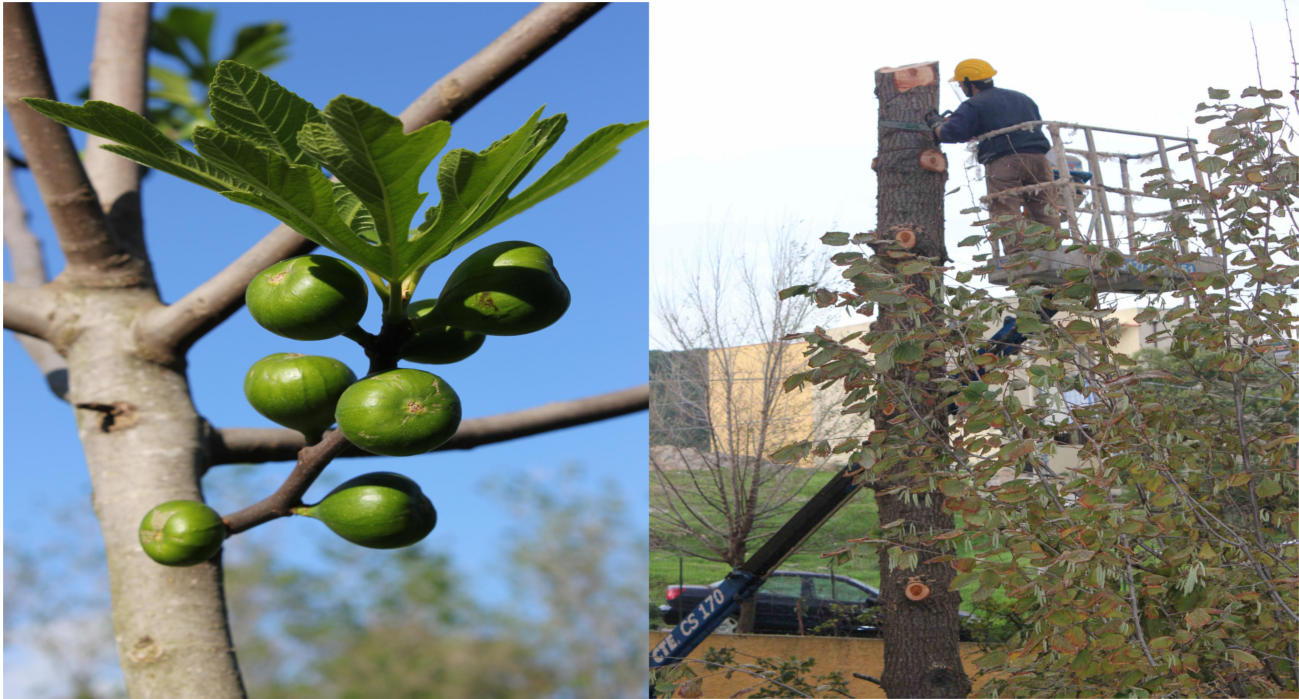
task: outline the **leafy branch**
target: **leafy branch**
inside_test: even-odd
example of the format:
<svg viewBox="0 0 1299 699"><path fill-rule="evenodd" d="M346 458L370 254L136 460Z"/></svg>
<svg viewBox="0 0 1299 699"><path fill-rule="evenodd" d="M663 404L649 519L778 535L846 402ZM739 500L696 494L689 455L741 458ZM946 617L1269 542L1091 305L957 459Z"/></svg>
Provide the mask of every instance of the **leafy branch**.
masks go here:
<svg viewBox="0 0 1299 699"><path fill-rule="evenodd" d="M381 294L387 296L386 318L399 318L424 269L491 228L582 179L613 157L623 141L645 128L646 122L612 125L594 132L515 198L509 195L562 135L567 119L561 114L542 119L540 109L519 128L481 152L456 149L443 156L436 177L442 201L426 211L423 224L411 231L410 224L426 195L417 191L420 176L449 140L450 124L436 121L405 135L399 119L357 98L341 95L321 110L264 75L228 59L218 63L209 92L212 126L197 125L192 133L197 154L170 140L144 117L107 102L91 101L79 107L39 98L25 99L35 110L56 121L115 142L104 149L212 190L235 201L269 213L308 239L351 260L382 280Z"/></svg>

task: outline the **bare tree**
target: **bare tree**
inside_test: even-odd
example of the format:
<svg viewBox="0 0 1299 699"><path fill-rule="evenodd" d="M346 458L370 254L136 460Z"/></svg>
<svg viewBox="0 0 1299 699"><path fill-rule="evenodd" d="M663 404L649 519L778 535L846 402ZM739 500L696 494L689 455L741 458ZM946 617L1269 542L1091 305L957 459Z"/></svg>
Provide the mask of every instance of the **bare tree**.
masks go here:
<svg viewBox="0 0 1299 699"><path fill-rule="evenodd" d="M768 457L783 446L823 433L822 417L829 414L812 402L811 393L788 394L781 384L802 362L802 343L790 343L785 337L809 325L816 307L807 297L781 298L778 291L802 280L823 278L829 267L783 231L768 241L766 269L735 250L762 248L747 239L743 247L720 242L682 283L669 286L657 299L657 312L666 336L656 341L668 350L653 353L651 367L651 545L683 555L738 566L745 560L750 544L775 530L782 523L777 516L819 469L774 464ZM740 630L753 629L752 600L741 606Z"/></svg>
<svg viewBox="0 0 1299 699"><path fill-rule="evenodd" d="M140 205L141 168L92 145L81 159L66 129L34 111L22 98L55 98L32 5L13 3L4 6L4 104L55 229L67 266L47 283L39 248L25 228L10 177L6 177L5 241L14 264L14 281L4 284L4 327L19 334L54 391L74 407L108 559L115 639L129 694L141 697L243 697L245 692L230 638L219 553L213 560L187 568L167 568L145 558L136 533L143 512L168 499L202 500L201 475L218 463L297 457L298 467L274 495L226 520L232 532L284 514L346 443L334 430L320 444L298 452L302 438L286 430L249 440L244 432L215 430L195 410L187 379L186 356L193 344L240 308L248 281L270 264L316 247L283 224L173 304L162 304L144 238ZM400 115L405 131L457 117L568 34L600 8L600 4L555 4L538 7L487 47L432 86ZM91 97L144 113L150 5L123 3L102 6L92 72ZM647 390L633 391L608 402L561 404L554 409L483 421L461 446L470 446L645 409Z"/></svg>

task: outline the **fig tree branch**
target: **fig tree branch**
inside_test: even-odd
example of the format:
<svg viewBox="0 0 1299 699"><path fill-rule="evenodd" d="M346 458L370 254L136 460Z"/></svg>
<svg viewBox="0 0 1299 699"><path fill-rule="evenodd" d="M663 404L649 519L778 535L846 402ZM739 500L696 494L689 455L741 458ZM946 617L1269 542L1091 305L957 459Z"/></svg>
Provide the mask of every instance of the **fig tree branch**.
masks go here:
<svg viewBox="0 0 1299 699"><path fill-rule="evenodd" d="M282 223L243 253L229 265L188 293L174 304L163 306L141 316L136 330L140 345L148 348L156 356L181 357L199 339L233 314L243 305L246 286L257 273L278 261L309 252L317 246Z"/></svg>
<svg viewBox="0 0 1299 699"><path fill-rule="evenodd" d="M27 226L27 212L17 192L13 176L14 162L6 157L3 163L3 239L8 255L14 280L12 286L36 289L48 281L43 253L39 240ZM26 352L45 376L51 390L58 398L65 399L68 387L66 362L49 343L29 334L17 333L16 337ZM58 303L52 290L44 289L41 293L48 296L50 305ZM7 319L12 312L24 313L20 308L4 313ZM45 302L38 299L35 303L39 306ZM18 306L18 299L8 301ZM19 295L27 292L18 290ZM5 299L11 298L6 292Z"/></svg>
<svg viewBox="0 0 1299 699"><path fill-rule="evenodd" d="M140 114L145 114L147 98L147 72L151 5L147 3L101 3L91 66L90 98L113 103ZM88 176L108 217L109 225L123 244L134 249L137 256L147 261L143 236L143 225L140 207L140 182L143 170L139 164L99 148L110 141L90 134L86 142L84 162Z"/></svg>
<svg viewBox="0 0 1299 699"><path fill-rule="evenodd" d="M608 3L542 3L476 54L435 83L401 113L400 117L410 131L413 123L421 125L441 120L452 121L459 117L604 7Z"/></svg>
<svg viewBox="0 0 1299 699"><path fill-rule="evenodd" d="M3 288L4 300L3 324L5 328L20 333L43 340L51 335L51 318L55 309L55 299L47 289L23 287L6 281Z"/></svg>
<svg viewBox="0 0 1299 699"><path fill-rule="evenodd" d="M291 514L291 508L301 504L301 497L329 463L349 445L341 432L336 429L326 433L320 442L299 452L297 464L288 477L273 494L258 502L223 518L231 535L239 533L262 523Z"/></svg>
<svg viewBox="0 0 1299 699"><path fill-rule="evenodd" d="M131 253L112 233L71 138L66 128L39 114L20 101L24 97L56 98L31 3L6 3L3 8L4 68L4 103L32 173L39 188L67 263L63 278L70 285L92 285L104 287L138 286L145 282L143 261Z"/></svg>
<svg viewBox="0 0 1299 699"><path fill-rule="evenodd" d="M456 435L435 451L462 450L603 420L642 411L648 408L648 384L637 387L570 401L552 403L524 410L487 417L463 420ZM293 460L305 444L302 434L290 429L272 428L227 428L212 431L208 447L211 465L258 463ZM343 457L372 456L347 444L337 455Z"/></svg>
<svg viewBox="0 0 1299 699"><path fill-rule="evenodd" d="M454 121L506 80L527 66L602 7L603 3L546 3L536 8L486 47L438 81L403 111L400 117L407 132L439 120ZM275 262L311 251L316 246L282 224L229 265L176 302L143 316L138 327L139 341L158 356L180 357L200 338L243 306L245 286L258 272Z"/></svg>

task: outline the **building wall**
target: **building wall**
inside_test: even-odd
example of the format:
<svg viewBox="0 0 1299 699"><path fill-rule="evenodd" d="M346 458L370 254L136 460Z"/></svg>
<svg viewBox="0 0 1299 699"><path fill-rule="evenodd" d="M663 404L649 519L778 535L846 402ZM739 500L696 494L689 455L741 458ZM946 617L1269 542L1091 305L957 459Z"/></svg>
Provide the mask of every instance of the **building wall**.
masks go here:
<svg viewBox="0 0 1299 699"><path fill-rule="evenodd" d="M770 350L767 344L709 350L709 401L714 430L726 445L753 444L742 431L756 427L760 410L763 367ZM873 422L865 415L842 415L841 410L845 394L841 388L818 390L806 387L789 394L777 387L779 396L775 404L766 445L767 455L788 444L811 438L825 439L833 442L850 437L865 438L873 429ZM1137 309L1119 309L1111 317L1119 323L1118 352L1131 355L1144 348L1168 346L1166 340L1154 345L1146 340L1156 331L1156 325L1136 323ZM804 345L787 345L784 353L782 377L806 370ZM1077 465L1077 448L1057 444L1048 463L1057 474ZM838 339L869 329L869 322L828 330L831 336ZM1023 389L1020 399L1026 403L1032 403L1034 388ZM842 466L846 461L846 455L829 459L829 465ZM809 458L799 465L826 464L826 460Z"/></svg>
<svg viewBox="0 0 1299 699"><path fill-rule="evenodd" d="M805 368L802 344L797 343L765 343L709 351L708 395L711 424L723 451L737 456L764 457L789 444L811 438L816 427L818 413L812 402L814 391L806 389L787 393L782 386L785 378ZM768 372L768 366L774 366L774 372Z"/></svg>

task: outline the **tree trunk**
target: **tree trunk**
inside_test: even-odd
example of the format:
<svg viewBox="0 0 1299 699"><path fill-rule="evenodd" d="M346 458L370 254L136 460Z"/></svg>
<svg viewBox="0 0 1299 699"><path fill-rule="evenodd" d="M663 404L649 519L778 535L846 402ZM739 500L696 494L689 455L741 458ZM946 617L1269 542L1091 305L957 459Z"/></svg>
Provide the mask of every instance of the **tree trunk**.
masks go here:
<svg viewBox="0 0 1299 699"><path fill-rule="evenodd" d="M756 622L756 599L752 597L741 601L738 619L737 633L753 633Z"/></svg>
<svg viewBox="0 0 1299 699"><path fill-rule="evenodd" d="M876 71L876 95L880 99L877 214L877 251L904 250L939 266L946 260L943 221L944 171L933 166L933 158L919 157L933 145L930 134L916 128L927 111L938 107L937 63L926 63ZM881 684L888 697L965 697L972 689L959 655L959 593L947 590L955 572L947 563L923 564L933 553L920 552L918 565L912 570L891 569L888 547L880 548L882 628L886 655ZM930 464L942 458L941 440L947 440L947 416L934 381L917 381L913 369L899 366L888 371L888 379L917 411L900 423L896 403L881 395L872 413L876 429L906 433L908 459L883 475L886 489L911 484L911 497L877 492L880 523L902 520L902 526L889 529L919 539L953 528L953 516L944 509L941 494L920 492L924 485L905 473L913 463ZM905 277L905 293L931 296L930 312L913 314L882 304L875 328L906 332L933 324L940 315L941 287L932 291L924 274ZM890 270L901 259L880 253L876 258ZM913 584L910 599L905 591Z"/></svg>
<svg viewBox="0 0 1299 699"><path fill-rule="evenodd" d="M62 295L79 320L77 337L67 348L70 384L69 401L74 407L91 478L94 510L101 525L110 576L112 612L117 648L129 695L134 699L191 697L218 698L245 696L228 627L219 558L196 566L175 568L155 563L144 554L138 539L138 527L146 512L158 504L175 499L202 500L199 479L207 463L202 423L194 408L183 369L165 367L136 356L130 324L139 313L159 304L151 289L90 289L65 291Z"/></svg>

